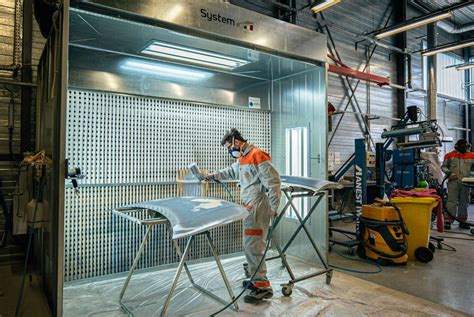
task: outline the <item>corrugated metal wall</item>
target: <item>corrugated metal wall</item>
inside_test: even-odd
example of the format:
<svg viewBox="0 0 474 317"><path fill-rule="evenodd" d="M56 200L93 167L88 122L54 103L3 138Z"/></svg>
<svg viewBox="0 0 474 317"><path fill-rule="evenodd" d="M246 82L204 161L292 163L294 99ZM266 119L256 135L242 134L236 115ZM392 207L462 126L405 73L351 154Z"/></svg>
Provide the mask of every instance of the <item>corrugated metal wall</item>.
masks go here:
<svg viewBox="0 0 474 317"><path fill-rule="evenodd" d="M391 3L390 0L359 0L355 1L343 1L336 6L323 12L325 19L330 22L359 34L380 28L385 21L381 18ZM391 88L381 88L373 85L369 87L362 81L355 95L362 112L369 112L374 115L382 116L380 119L370 121L370 128L375 142L381 141L380 135L384 128L388 128L395 122L385 117L396 117L396 91ZM329 148L330 153L338 152L340 157L340 163L344 162L354 151L354 139L362 137L360 117L347 113ZM343 61L351 67L362 70L365 64L366 54L365 43L361 44L356 51L355 42L361 39L334 27L330 27L337 48ZM390 77L394 82L396 77L396 62L390 55L391 51L378 47L371 61L369 71L375 74ZM330 102L339 110L343 110L348 100L347 90L342 83L341 78L336 76L329 76L328 94ZM446 121L447 127L463 127L463 112L459 110L459 103L449 102L445 105L444 99L440 99L438 103L438 111L439 117L446 106ZM231 0L232 3L263 14L270 15L275 14L272 5L262 1L238 0ZM416 54L412 57L413 87L419 89L423 88L422 63L421 54ZM409 50L418 50L422 48L422 41L426 35L426 28L422 27L408 32L408 42ZM315 30L317 26L317 22L307 8L298 12L296 24ZM417 105L426 113L426 98L422 92L408 93L407 105ZM445 43L453 41L453 36L439 29L439 43ZM408 18L421 15L409 6L408 11ZM301 8L307 5L307 1L297 0L296 8ZM452 138L458 138L462 131L450 130ZM332 116L333 126L338 122L338 116ZM452 149L453 143L445 145L447 151ZM354 111L353 105L349 105L347 111ZM331 164L335 169L341 164ZM354 87L356 80L351 80ZM391 20L389 25L394 24Z"/></svg>

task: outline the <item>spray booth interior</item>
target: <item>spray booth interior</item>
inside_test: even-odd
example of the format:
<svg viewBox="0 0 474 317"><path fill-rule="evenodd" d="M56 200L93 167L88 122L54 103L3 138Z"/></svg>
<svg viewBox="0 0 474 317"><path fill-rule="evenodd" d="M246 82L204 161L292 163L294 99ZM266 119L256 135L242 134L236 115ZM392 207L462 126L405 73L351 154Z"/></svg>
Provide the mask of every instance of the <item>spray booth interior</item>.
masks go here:
<svg viewBox="0 0 474 317"><path fill-rule="evenodd" d="M326 140L327 134L326 93L326 39L323 35L219 1L164 1L152 0L147 2L94 0L75 2L62 8L57 30L53 33L41 60L39 79L41 116L38 120L38 143L54 159L48 194L51 201L51 240L46 248L59 248L46 267L58 278L49 283L50 301L62 312L63 286L107 280L113 274L124 274L130 269L145 229L117 217L110 211L114 208L155 199L195 194L230 200L229 193L221 185L212 183L191 187L179 181L188 165L194 162L203 170L213 171L230 165L233 161L219 142L223 134L232 127L238 128L247 139L269 153L280 174L326 179L327 165ZM162 225L153 230L137 268L159 270L158 266L175 265L179 260ZM211 231L220 255L238 254L243 251L241 222L235 222ZM309 221L307 225L325 258L327 253L327 209L325 197ZM305 236L300 233L287 254L315 263L319 262ZM274 237L283 244L297 226L291 210L282 221ZM212 255L203 236L196 239L188 259L204 261ZM70 167L79 167L86 178L79 180L78 193L64 177L66 158ZM231 181L226 184L235 201L239 202L238 182ZM310 207L312 198L296 200L303 213ZM52 79L47 70L54 70Z"/></svg>

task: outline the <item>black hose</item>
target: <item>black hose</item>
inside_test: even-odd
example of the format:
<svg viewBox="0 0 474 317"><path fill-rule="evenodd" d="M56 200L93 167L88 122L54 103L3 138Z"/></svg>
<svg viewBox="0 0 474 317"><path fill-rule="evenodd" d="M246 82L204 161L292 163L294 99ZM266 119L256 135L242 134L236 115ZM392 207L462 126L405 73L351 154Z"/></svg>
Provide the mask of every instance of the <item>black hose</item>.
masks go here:
<svg viewBox="0 0 474 317"><path fill-rule="evenodd" d="M244 288L237 296L233 298L231 302L229 303L224 307L218 311L209 316L213 317L219 314L227 309L237 301L245 292L250 286L252 283L257 273L260 269L261 265L264 263L266 255L270 247L271 237L272 228L270 227L267 237L267 242L265 250L261 260L260 261L256 269L250 278L249 282L247 283L246 284Z"/></svg>
<svg viewBox="0 0 474 317"><path fill-rule="evenodd" d="M265 258L268 251L270 247L271 241L272 239L273 229L277 227L278 224L281 219L281 215L277 217L275 222L269 227L267 237L267 242L263 256L254 272L250 278L249 283L246 283L244 289L240 292L238 296L233 298L234 299L223 308L216 312L210 315L211 317L215 316L224 311L237 301L245 292L250 286L255 278L256 274L260 269L261 265L265 262Z"/></svg>
<svg viewBox="0 0 474 317"><path fill-rule="evenodd" d="M363 241L363 246L380 256L393 259L403 256L407 253L408 243L406 237L409 233L408 229L404 221L400 210L396 204L388 202L384 202L384 205L393 207L396 211L399 217L399 221L379 221L370 219L363 217L360 218L361 224L369 228L373 228L391 226L399 226L402 231L402 243L396 243L400 248L400 252L393 254L389 254L379 250L371 246L367 241Z"/></svg>
<svg viewBox="0 0 474 317"><path fill-rule="evenodd" d="M230 198L233 203L235 203L235 200L227 185L223 182L214 179L214 181L222 186L223 186L223 187L226 191Z"/></svg>
<svg viewBox="0 0 474 317"><path fill-rule="evenodd" d="M41 176L39 180L36 188L35 199L35 206L32 221L31 227L29 229L27 249L25 257L22 279L19 296L16 307L15 313L15 317L19 317L20 313L20 309L23 299L24 285L27 272L29 255L31 247L35 224L36 219L37 209L39 202L42 198L41 189L42 191L42 183L44 176Z"/></svg>

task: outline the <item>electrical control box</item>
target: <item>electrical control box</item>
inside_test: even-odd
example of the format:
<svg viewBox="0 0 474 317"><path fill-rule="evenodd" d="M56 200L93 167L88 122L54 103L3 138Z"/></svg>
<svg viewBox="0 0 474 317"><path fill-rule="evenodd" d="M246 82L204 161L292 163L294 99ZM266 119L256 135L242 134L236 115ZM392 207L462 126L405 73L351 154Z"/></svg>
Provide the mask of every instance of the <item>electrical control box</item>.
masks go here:
<svg viewBox="0 0 474 317"><path fill-rule="evenodd" d="M394 180L396 184L396 187L401 188L412 188L416 186L416 166L414 165L398 165L393 168L394 176Z"/></svg>
<svg viewBox="0 0 474 317"><path fill-rule="evenodd" d="M416 161L416 154L415 150L394 150L393 153L393 163L396 164L414 164Z"/></svg>

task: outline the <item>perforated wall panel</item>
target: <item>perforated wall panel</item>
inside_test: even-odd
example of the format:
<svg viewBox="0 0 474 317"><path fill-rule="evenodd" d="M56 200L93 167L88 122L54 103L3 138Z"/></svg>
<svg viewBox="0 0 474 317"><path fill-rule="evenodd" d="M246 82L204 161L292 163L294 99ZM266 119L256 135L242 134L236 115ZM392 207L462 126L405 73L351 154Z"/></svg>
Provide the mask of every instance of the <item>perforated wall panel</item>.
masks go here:
<svg viewBox="0 0 474 317"><path fill-rule="evenodd" d="M80 195L75 195L69 184L66 192L65 203L65 281L73 280L127 271L131 265L144 233L144 228L115 217L111 212L112 208L143 201L176 196L176 171L185 168L192 162L197 162L202 169L214 170L226 167L232 163L225 149L220 146L220 140L225 131L233 127L240 129L243 135L266 151L270 151L270 113L262 112L135 96L130 96L92 91L69 90L67 138L67 156L71 166L79 167L87 177L81 181ZM179 261L164 226L159 226L153 232L139 267L143 268L172 263ZM238 252L242 250L241 223L234 223L212 231L217 246L221 254ZM191 260L212 256L205 241L199 237L195 240L190 256ZM212 184L209 189L209 196L228 199L228 195L221 186ZM229 188L239 202L239 190L235 183L229 183Z"/></svg>

